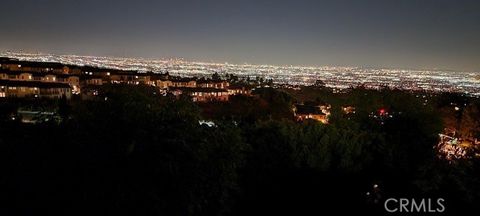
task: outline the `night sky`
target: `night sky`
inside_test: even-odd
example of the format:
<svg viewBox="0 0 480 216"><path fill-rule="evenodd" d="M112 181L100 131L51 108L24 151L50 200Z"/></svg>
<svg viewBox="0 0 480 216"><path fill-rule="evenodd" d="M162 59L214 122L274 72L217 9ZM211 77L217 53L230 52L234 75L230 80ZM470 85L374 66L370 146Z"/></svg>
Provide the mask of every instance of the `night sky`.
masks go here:
<svg viewBox="0 0 480 216"><path fill-rule="evenodd" d="M164 57L183 57L194 60L237 63L311 65L370 66L413 68L438 68L459 70L480 71L480 0L328 0L174 0L1 0L0 25L0 50L29 51L63 54L122 56L159 58Z"/></svg>

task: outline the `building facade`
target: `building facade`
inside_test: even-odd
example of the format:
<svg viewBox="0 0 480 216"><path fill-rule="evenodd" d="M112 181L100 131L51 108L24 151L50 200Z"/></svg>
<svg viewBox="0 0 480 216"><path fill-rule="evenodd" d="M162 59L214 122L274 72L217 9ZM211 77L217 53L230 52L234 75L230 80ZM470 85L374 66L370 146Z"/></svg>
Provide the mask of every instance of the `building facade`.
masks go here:
<svg viewBox="0 0 480 216"><path fill-rule="evenodd" d="M35 98L42 98L59 99L63 97L70 99L72 95L72 89L70 85L65 83L51 83L35 81L6 80L0 80L0 97L7 98L13 97L22 98L30 97Z"/></svg>

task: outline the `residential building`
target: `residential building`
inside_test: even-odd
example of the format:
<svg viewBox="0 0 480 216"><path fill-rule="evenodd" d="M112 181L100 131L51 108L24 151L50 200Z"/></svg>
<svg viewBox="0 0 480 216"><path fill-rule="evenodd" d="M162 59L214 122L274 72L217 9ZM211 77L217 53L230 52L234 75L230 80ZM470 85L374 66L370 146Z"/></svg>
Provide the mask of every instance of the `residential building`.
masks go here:
<svg viewBox="0 0 480 216"><path fill-rule="evenodd" d="M229 85L228 90L229 95L251 95L252 91L252 88L244 85Z"/></svg>
<svg viewBox="0 0 480 216"><path fill-rule="evenodd" d="M204 79L199 79L197 82L197 86L203 88L210 88L225 89L229 87L229 82L224 80L220 80Z"/></svg>
<svg viewBox="0 0 480 216"><path fill-rule="evenodd" d="M196 102L220 101L227 101L229 100L229 96L228 91L224 89L208 88L189 88L183 87L181 88L171 88L170 91L173 95L177 96L177 97L183 94L185 94L191 96L193 101Z"/></svg>
<svg viewBox="0 0 480 216"><path fill-rule="evenodd" d="M72 93L72 89L70 85L65 83L45 82L34 81L12 80L0 80L0 97L29 97L52 98L52 99L65 97L70 100Z"/></svg>
<svg viewBox="0 0 480 216"><path fill-rule="evenodd" d="M324 124L328 124L328 114L323 112L320 106L315 106L299 104L296 104L293 109L294 115L297 121L302 121L310 119L313 120L318 121Z"/></svg>

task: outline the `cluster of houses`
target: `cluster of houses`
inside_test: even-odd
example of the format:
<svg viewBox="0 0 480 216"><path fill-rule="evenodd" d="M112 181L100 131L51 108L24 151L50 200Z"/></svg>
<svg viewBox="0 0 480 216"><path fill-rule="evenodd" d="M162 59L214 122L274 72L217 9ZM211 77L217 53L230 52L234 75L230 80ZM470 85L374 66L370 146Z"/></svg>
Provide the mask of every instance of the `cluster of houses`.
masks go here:
<svg viewBox="0 0 480 216"><path fill-rule="evenodd" d="M37 62L31 62L8 58L0 58L0 97L18 97L65 98L69 99L74 95L81 95L81 98L95 96L98 92L98 87L107 84L122 84L155 86L165 93L171 93L177 96L185 94L191 96L193 100L197 102L210 101L228 101L229 96L241 94L247 95L251 95L251 88L243 85L232 85L227 81L219 79L191 78L186 78L171 76L167 73L140 72L99 68L87 66L81 66L67 65L59 63Z"/></svg>
<svg viewBox="0 0 480 216"><path fill-rule="evenodd" d="M0 58L0 97L37 97L56 98L65 97L70 98L72 94L78 93L80 89L80 80L79 76L73 74L80 74L79 68L72 70L67 66L55 63L47 63L25 62L7 58Z"/></svg>
<svg viewBox="0 0 480 216"><path fill-rule="evenodd" d="M83 66L67 65L59 63L21 61L16 59L6 58L0 57L0 98L17 97L23 98L32 97L57 99L62 98L70 99L74 95L79 95L80 98L89 98L97 96L101 85L112 84L145 85L157 87L161 93L177 96L186 95L190 96L194 102L221 101L228 101L230 96L235 95L251 95L253 89L247 85L237 84L233 84L225 80L218 78L188 78L168 75L168 73L161 73L130 71ZM292 108L297 121L314 120L326 124L330 115L331 106L327 104L314 105L310 104L297 104ZM344 113L353 113L356 111L351 107L344 107Z"/></svg>

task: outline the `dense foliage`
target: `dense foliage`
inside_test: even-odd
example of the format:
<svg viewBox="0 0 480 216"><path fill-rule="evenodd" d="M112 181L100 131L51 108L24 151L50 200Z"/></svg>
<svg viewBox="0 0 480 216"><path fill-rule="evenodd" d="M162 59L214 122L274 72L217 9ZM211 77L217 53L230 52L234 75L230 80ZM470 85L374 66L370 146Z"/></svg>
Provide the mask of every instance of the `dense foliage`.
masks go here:
<svg viewBox="0 0 480 216"><path fill-rule="evenodd" d="M283 213L297 215L327 213L330 209L339 212L383 212L382 200L386 197L444 197L447 201L447 211L472 210L480 199L479 162L472 160L450 163L436 157L434 147L439 133L443 128L439 112L434 105L427 105L414 94L390 90L377 91L358 89L333 98L319 89L314 96L333 104L331 122L327 125L311 121L293 122L291 106L299 97L289 93L272 89L258 89L255 97L234 97L227 103L193 104L189 99L160 96L153 88L143 87L114 86L104 88L98 100L80 101L1 101L0 137L2 173L0 180L2 186L0 215L38 215L42 214L83 215L99 214L106 215L249 215ZM54 106L63 117L61 122L46 121L38 124L25 124L10 118L16 109L27 104L35 104L40 107ZM339 104L356 105L356 113L350 116L341 112ZM389 110L392 116L382 119L371 117L380 107ZM200 124L203 120L214 121L214 125ZM378 185L379 191L372 192L373 185Z"/></svg>

